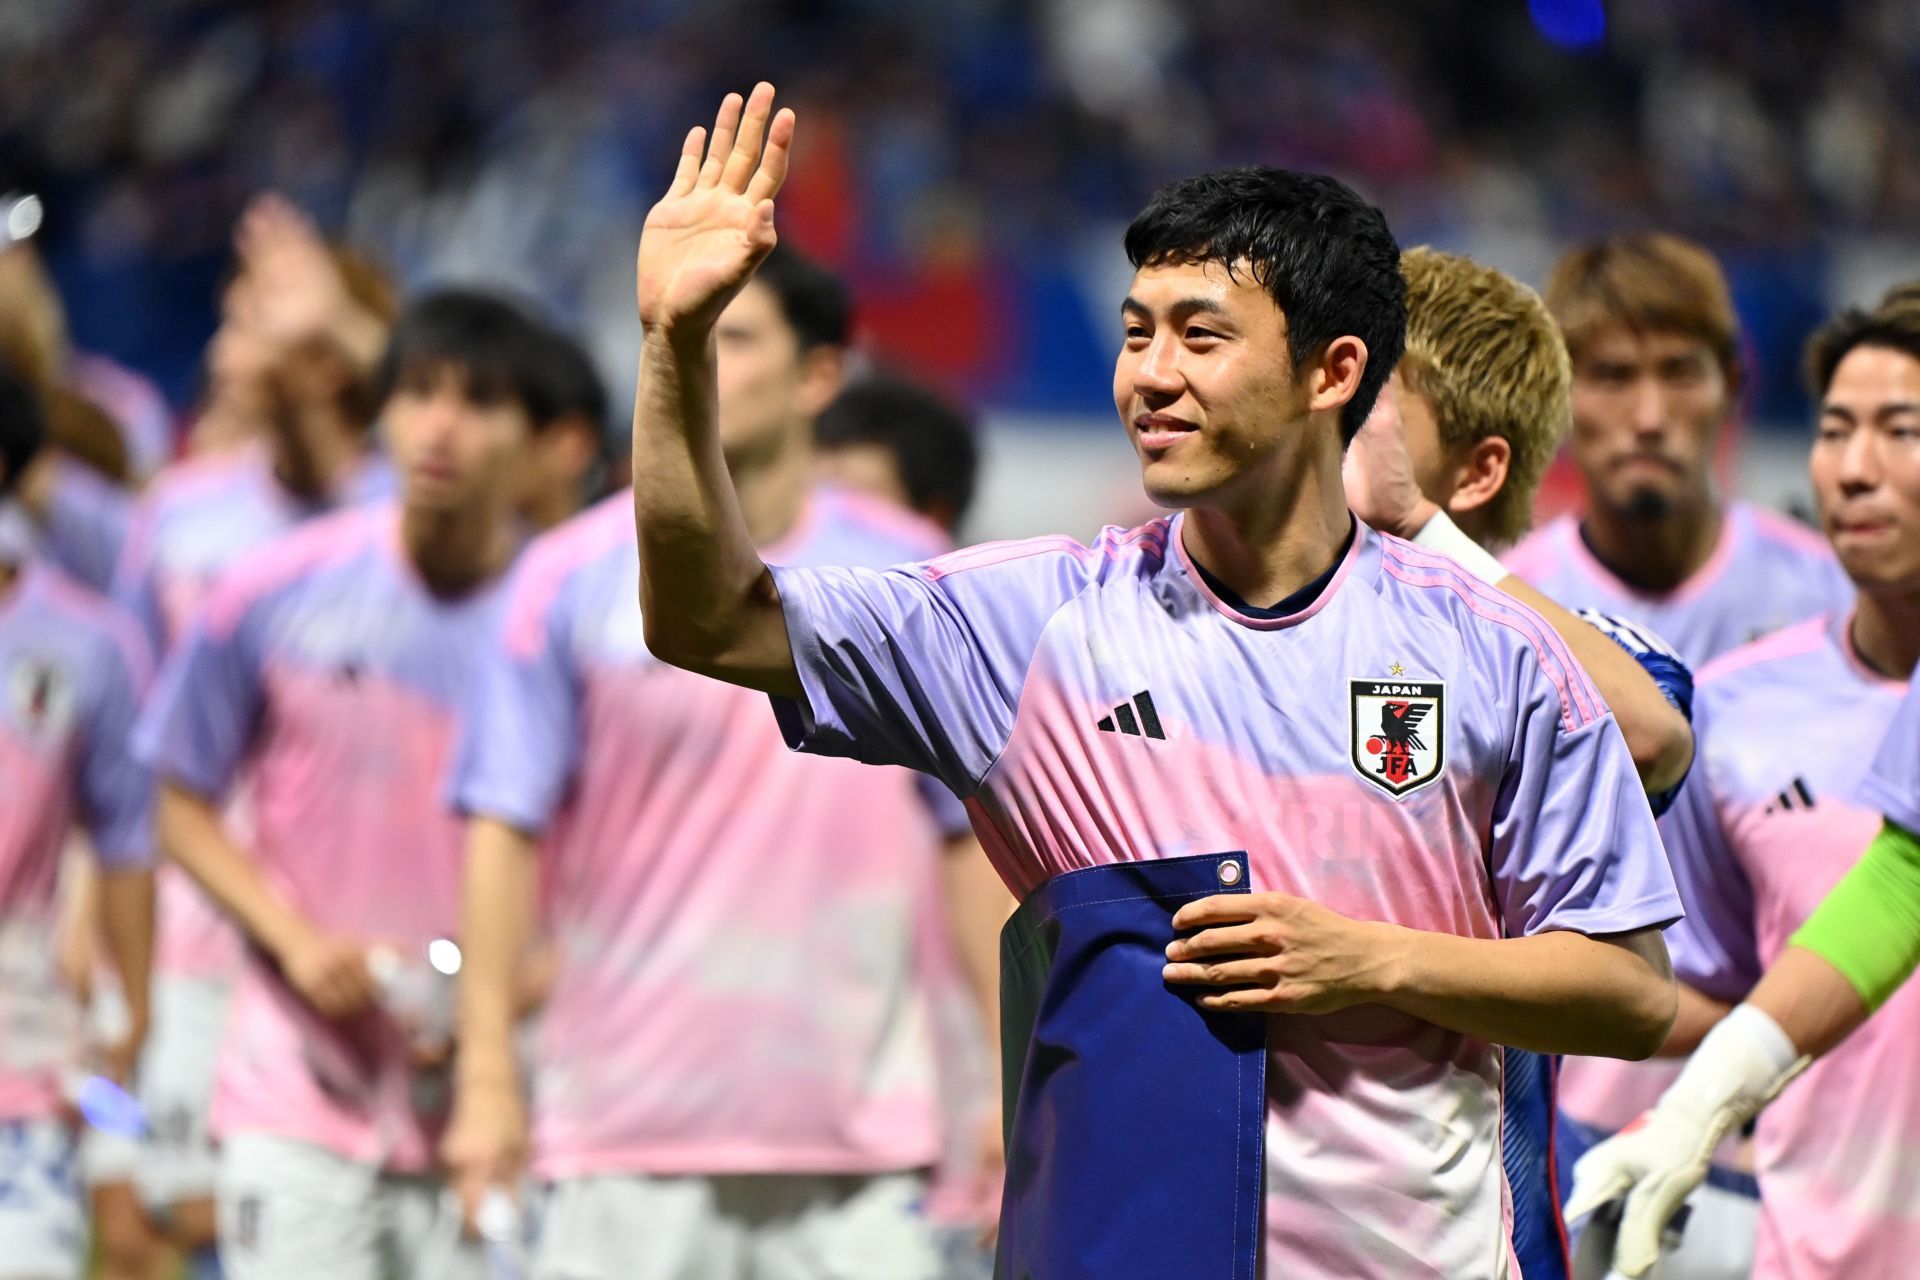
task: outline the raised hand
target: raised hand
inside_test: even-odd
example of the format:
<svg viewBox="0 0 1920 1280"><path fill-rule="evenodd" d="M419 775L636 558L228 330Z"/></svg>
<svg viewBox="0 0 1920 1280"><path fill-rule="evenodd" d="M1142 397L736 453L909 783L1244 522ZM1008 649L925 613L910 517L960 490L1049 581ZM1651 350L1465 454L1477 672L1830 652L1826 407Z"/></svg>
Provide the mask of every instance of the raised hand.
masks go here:
<svg viewBox="0 0 1920 1280"><path fill-rule="evenodd" d="M640 320L648 329L704 334L775 245L774 200L786 177L796 118L789 108L773 114L774 87L762 81L744 102L738 94L726 95L709 139L705 128L696 127L687 135L673 181L666 194L650 211L644 225L637 259L637 298Z"/></svg>
<svg viewBox="0 0 1920 1280"><path fill-rule="evenodd" d="M1343 467L1343 481L1348 504L1360 519L1375 529L1410 540L1440 508L1420 491L1395 394L1397 387L1383 388L1370 415L1347 449Z"/></svg>

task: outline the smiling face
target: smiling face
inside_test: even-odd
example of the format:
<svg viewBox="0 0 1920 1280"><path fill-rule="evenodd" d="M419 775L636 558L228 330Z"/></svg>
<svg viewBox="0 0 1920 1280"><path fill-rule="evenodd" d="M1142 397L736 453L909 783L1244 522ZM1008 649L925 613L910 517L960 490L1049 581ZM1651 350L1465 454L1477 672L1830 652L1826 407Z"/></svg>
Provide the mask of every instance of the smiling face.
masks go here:
<svg viewBox="0 0 1920 1280"><path fill-rule="evenodd" d="M1920 358L1889 347L1861 345L1848 352L1836 366L1822 403L1818 428L1810 456L1810 469L1822 524L1851 579L1866 594L1920 595Z"/></svg>
<svg viewBox="0 0 1920 1280"><path fill-rule="evenodd" d="M1155 503L1168 507L1227 505L1274 481L1277 459L1300 447L1309 401L1289 355L1284 314L1245 268L1231 276L1223 265L1210 262L1142 267L1122 308L1124 337L1114 371L1115 406L1139 457L1145 491Z"/></svg>

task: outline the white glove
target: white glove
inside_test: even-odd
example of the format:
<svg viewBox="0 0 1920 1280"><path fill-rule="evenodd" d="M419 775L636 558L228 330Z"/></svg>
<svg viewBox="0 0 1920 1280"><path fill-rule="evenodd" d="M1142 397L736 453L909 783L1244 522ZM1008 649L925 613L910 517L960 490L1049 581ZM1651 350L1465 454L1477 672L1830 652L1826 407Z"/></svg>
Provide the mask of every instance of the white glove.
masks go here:
<svg viewBox="0 0 1920 1280"><path fill-rule="evenodd" d="M1748 1121L1811 1061L1796 1055L1791 1040L1770 1016L1744 1003L1735 1008L1702 1041L1681 1075L1650 1110L1619 1134L1595 1146L1575 1164L1573 1189L1564 1213L1568 1220L1578 1219L1619 1196L1627 1197L1615 1244L1614 1268L1628 1277L1642 1277L1658 1261L1662 1231L1686 1198L1705 1178L1712 1154L1727 1134Z"/></svg>

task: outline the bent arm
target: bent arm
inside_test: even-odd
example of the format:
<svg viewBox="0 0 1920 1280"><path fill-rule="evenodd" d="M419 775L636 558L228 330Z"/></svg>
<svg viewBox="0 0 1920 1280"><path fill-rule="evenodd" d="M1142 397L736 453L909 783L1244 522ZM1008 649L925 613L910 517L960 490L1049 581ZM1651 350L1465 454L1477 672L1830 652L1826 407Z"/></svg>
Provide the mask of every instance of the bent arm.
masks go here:
<svg viewBox="0 0 1920 1280"><path fill-rule="evenodd" d="M1492 1042L1540 1052L1639 1059L1651 1056L1666 1038L1675 1016L1675 984L1660 931L1651 928L1593 937L1558 929L1523 938L1479 939L1396 927L1392 962L1381 1003L1446 1028Z"/></svg>
<svg viewBox="0 0 1920 1280"><path fill-rule="evenodd" d="M161 848L176 861L250 938L276 957L282 957L312 932L312 925L266 881L254 859L239 848L228 835L213 801L176 783L163 781L159 784L156 835Z"/></svg>
<svg viewBox="0 0 1920 1280"><path fill-rule="evenodd" d="M643 344L632 436L634 509L639 548L641 607L648 647L661 660L703 674L793 699L802 694L772 576L751 541L720 448L716 418L716 361L711 324L688 329L648 328Z"/></svg>
<svg viewBox="0 0 1920 1280"><path fill-rule="evenodd" d="M1675 1021L1657 1056L1666 1057L1684 1057L1690 1055L1707 1035L1734 1008L1732 1004L1715 999L1683 982L1678 984L1678 1001Z"/></svg>
<svg viewBox="0 0 1920 1280"><path fill-rule="evenodd" d="M1518 577L1509 575L1495 584L1497 589L1529 606L1548 622L1587 673L1607 703L1628 746L1637 773L1645 790L1653 795L1674 788L1684 779L1693 759L1694 738L1686 717L1669 702L1653 679L1639 663L1606 634L1548 598Z"/></svg>

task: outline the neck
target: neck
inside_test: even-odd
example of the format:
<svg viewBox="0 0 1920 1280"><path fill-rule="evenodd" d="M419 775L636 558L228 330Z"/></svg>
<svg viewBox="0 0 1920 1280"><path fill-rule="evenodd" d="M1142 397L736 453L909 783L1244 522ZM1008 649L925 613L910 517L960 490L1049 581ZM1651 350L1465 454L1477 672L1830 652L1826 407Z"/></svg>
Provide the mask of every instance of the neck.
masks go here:
<svg viewBox="0 0 1920 1280"><path fill-rule="evenodd" d="M436 595L459 596L499 575L509 565L518 543L510 515L485 506L447 510L403 509L402 540L407 556Z"/></svg>
<svg viewBox="0 0 1920 1280"><path fill-rule="evenodd" d="M368 435L327 410L305 410L274 442L274 474L289 490L310 501L321 501L337 495L351 473L363 461L368 445Z"/></svg>
<svg viewBox="0 0 1920 1280"><path fill-rule="evenodd" d="M0 560L0 602L4 602L12 593L20 580L22 571L19 565L7 560Z"/></svg>
<svg viewBox="0 0 1920 1280"><path fill-rule="evenodd" d="M1595 504L1581 522L1581 532L1593 553L1609 571L1632 587L1656 593L1674 590L1705 566L1717 547L1726 515L1719 502L1709 494L1692 503L1678 506L1662 516L1642 517Z"/></svg>
<svg viewBox="0 0 1920 1280"><path fill-rule="evenodd" d="M764 448L728 455L727 462L744 519L754 545L763 547L780 539L797 524L812 486L812 446L810 430L797 429L786 432Z"/></svg>
<svg viewBox="0 0 1920 1280"><path fill-rule="evenodd" d="M1864 663L1878 674L1892 679L1907 680L1920 662L1920 596L1908 595L1878 597L1860 593L1850 631L1850 638L1856 652Z"/></svg>
<svg viewBox="0 0 1920 1280"><path fill-rule="evenodd" d="M1260 606L1280 601L1326 571L1333 563L1352 528L1342 483L1337 441L1329 457L1304 457L1276 483L1259 484L1260 502L1191 508L1181 530L1187 552L1243 600Z"/></svg>

